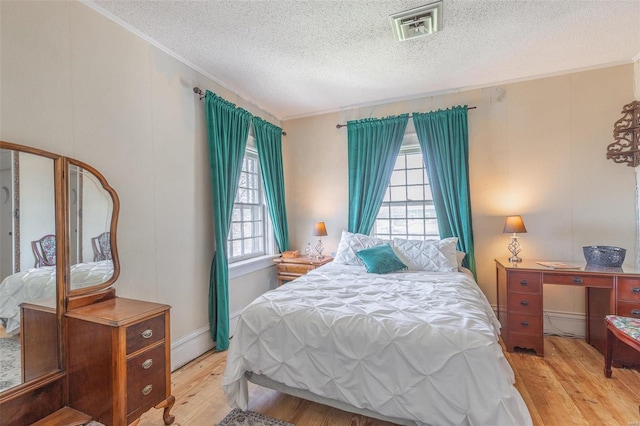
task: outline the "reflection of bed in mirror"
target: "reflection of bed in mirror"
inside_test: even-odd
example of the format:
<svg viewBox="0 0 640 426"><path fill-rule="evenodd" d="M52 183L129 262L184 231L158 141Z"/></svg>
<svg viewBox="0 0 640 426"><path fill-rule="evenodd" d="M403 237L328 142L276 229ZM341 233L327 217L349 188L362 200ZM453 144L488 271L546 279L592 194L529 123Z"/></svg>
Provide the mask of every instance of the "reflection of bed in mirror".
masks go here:
<svg viewBox="0 0 640 426"><path fill-rule="evenodd" d="M13 274L5 278L0 285L0 319L9 334L16 334L20 332L20 304L27 302L35 302L56 297L56 266L47 266L39 268L33 268ZM90 262L70 265L71 285L72 290L91 286L109 281L113 274L113 263L109 260Z"/></svg>

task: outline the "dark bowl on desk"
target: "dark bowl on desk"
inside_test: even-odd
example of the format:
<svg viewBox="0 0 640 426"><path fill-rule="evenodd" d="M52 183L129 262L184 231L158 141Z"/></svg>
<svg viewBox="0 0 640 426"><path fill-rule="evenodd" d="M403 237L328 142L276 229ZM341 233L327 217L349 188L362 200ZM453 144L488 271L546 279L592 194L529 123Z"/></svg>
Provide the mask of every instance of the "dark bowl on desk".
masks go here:
<svg viewBox="0 0 640 426"><path fill-rule="evenodd" d="M613 246L601 246L596 245L592 246L587 246L583 247L583 252L588 266L613 267L613 268L622 266L626 253L626 249Z"/></svg>

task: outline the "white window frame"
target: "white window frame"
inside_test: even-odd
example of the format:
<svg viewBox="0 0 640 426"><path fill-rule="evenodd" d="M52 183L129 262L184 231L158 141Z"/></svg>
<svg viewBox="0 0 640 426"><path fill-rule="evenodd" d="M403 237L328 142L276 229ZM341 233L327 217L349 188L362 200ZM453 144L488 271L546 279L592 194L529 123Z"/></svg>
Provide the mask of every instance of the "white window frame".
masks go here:
<svg viewBox="0 0 640 426"><path fill-rule="evenodd" d="M408 184L406 178L409 171L420 170L416 168L407 167L406 159L402 168L397 168L398 164L398 159L394 168L394 173L404 170L405 176L405 180L403 185L394 184L392 179L390 182L386 192L385 197L377 216L372 231L372 235L380 238L389 239L398 238L418 240L436 240L440 238L439 235L436 215L431 192L431 188L426 171L426 166L423 161L422 184L420 185L412 184ZM391 199L391 188L405 188L405 194L408 194L408 188L416 186L422 186L423 191L429 191L430 196L425 196L423 200L417 200L413 201L407 198L401 200L395 200ZM420 145L418 143L416 134L406 134L398 156L399 159L407 154L414 154L419 153L422 157ZM419 219L423 221L423 233L409 233L409 219ZM394 233L393 220L395 219L405 220L405 233ZM422 216L412 218L407 215L410 206L415 206L418 205L422 206ZM405 211L405 218L393 218L391 212L391 207L404 207ZM378 232L380 222L387 222L388 233L384 233ZM383 209L387 209L388 217L382 217ZM428 215L425 209L430 207L432 211L432 215Z"/></svg>

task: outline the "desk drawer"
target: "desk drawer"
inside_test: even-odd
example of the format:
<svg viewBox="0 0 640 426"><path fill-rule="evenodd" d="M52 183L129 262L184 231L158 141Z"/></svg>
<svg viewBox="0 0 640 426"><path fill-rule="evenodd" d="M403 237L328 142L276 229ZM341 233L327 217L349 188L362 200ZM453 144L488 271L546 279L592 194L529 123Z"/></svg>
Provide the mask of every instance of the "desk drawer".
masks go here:
<svg viewBox="0 0 640 426"><path fill-rule="evenodd" d="M617 315L636 318L640 318L640 302L625 302L617 301Z"/></svg>
<svg viewBox="0 0 640 426"><path fill-rule="evenodd" d="M541 291L541 284L542 282L540 273L530 272L517 272L509 271L508 276L508 286L509 292L526 293L535 293L539 294Z"/></svg>
<svg viewBox="0 0 640 426"><path fill-rule="evenodd" d="M573 275L574 274L567 274L545 273L544 276L544 282L548 284L562 284L578 286L612 288L614 277L612 276L591 276L581 273Z"/></svg>
<svg viewBox="0 0 640 426"><path fill-rule="evenodd" d="M508 311L511 313L519 313L533 315L539 315L541 312L541 295L528 293L510 293L508 297Z"/></svg>
<svg viewBox="0 0 640 426"><path fill-rule="evenodd" d="M541 323L541 319L540 315L514 314L509 315L509 332L514 333L536 335L541 335L542 331Z"/></svg>
<svg viewBox="0 0 640 426"><path fill-rule="evenodd" d="M618 278L617 295L617 299L619 300L635 302L640 302L640 280L636 279L622 278Z"/></svg>

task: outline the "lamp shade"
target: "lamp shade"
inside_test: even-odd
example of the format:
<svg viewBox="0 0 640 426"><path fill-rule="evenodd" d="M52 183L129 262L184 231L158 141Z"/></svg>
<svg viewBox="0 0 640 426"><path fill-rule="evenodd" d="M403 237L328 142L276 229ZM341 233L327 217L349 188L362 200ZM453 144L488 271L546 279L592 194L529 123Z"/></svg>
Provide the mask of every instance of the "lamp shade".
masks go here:
<svg viewBox="0 0 640 426"><path fill-rule="evenodd" d="M313 229L312 235L317 236L328 236L327 232L326 227L324 222L316 222Z"/></svg>
<svg viewBox="0 0 640 426"><path fill-rule="evenodd" d="M527 231L524 224L522 217L519 215L514 215L512 216L507 216L505 222L503 233L526 233Z"/></svg>

